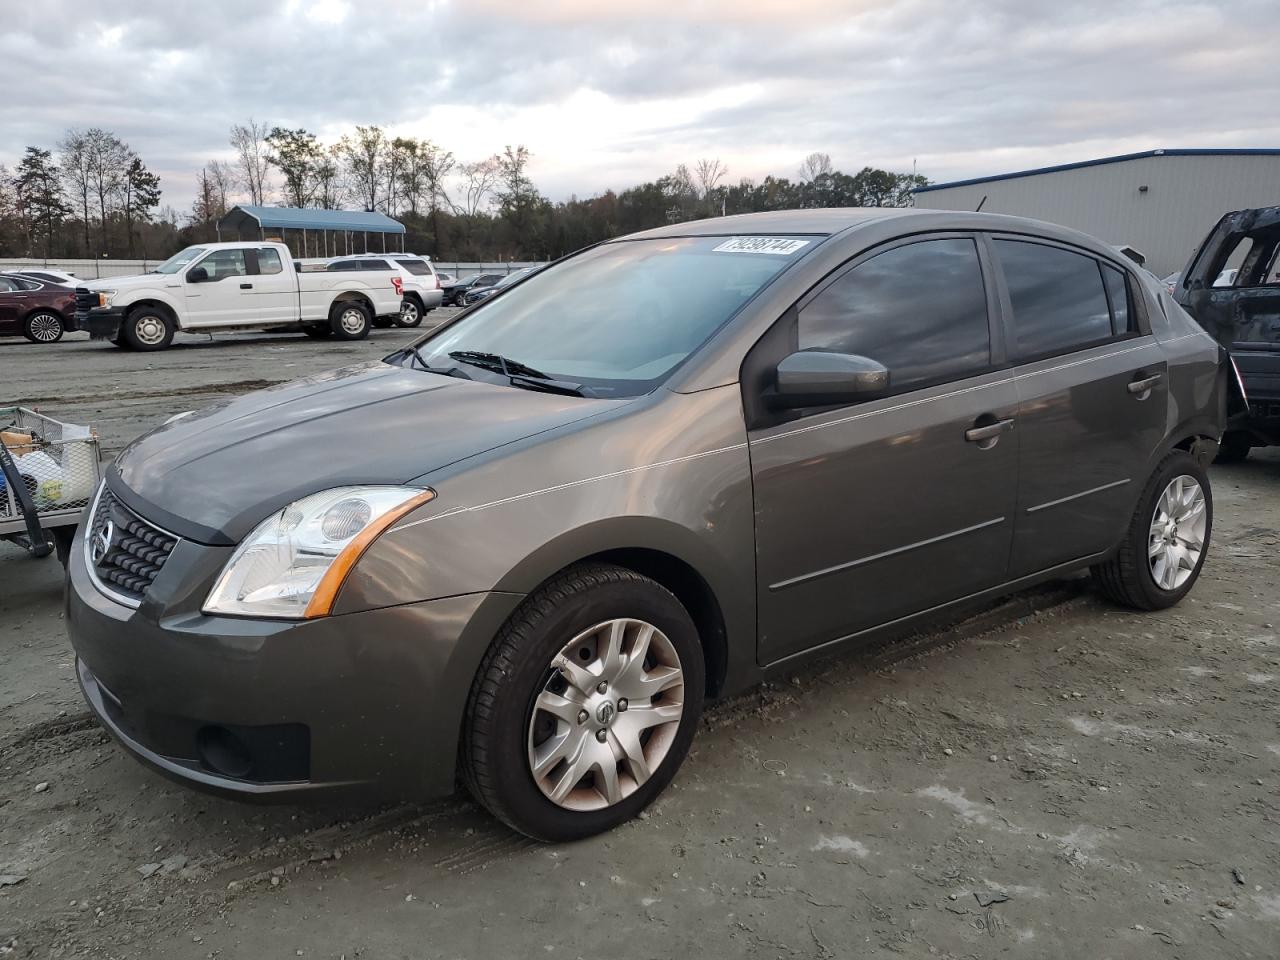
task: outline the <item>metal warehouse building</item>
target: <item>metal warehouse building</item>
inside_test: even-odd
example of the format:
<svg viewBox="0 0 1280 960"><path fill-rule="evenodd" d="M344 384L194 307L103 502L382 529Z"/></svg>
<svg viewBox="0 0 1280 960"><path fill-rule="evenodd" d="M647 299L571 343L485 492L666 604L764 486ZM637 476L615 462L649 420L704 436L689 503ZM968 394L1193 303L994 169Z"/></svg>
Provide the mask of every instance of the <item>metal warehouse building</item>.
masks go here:
<svg viewBox="0 0 1280 960"><path fill-rule="evenodd" d="M928 186L916 190L916 207L1004 213L1044 220L1081 230L1110 243L1131 245L1147 256L1146 266L1159 277L1181 269L1209 229L1224 213L1243 208L1280 204L1280 149L1164 149Z"/></svg>

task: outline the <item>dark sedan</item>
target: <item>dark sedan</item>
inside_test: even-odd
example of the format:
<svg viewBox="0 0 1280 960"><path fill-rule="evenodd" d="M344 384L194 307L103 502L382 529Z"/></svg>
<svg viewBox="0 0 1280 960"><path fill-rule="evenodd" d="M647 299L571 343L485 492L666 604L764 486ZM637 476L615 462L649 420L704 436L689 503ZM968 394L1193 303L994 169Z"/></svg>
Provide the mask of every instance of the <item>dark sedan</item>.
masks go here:
<svg viewBox="0 0 1280 960"><path fill-rule="evenodd" d="M535 270L531 267L526 267L501 277L498 281L490 285L471 289L466 292L462 305L468 306L494 295L502 289L515 283Z"/></svg>
<svg viewBox="0 0 1280 960"><path fill-rule="evenodd" d="M53 343L61 339L74 312L74 289L25 277L9 275L0 277L0 336L22 335L35 343Z"/></svg>
<svg viewBox="0 0 1280 960"><path fill-rule="evenodd" d="M468 278L455 280L454 282L443 284L443 305L463 306L468 293L472 291L490 287L504 278L505 274L493 273L482 273Z"/></svg>

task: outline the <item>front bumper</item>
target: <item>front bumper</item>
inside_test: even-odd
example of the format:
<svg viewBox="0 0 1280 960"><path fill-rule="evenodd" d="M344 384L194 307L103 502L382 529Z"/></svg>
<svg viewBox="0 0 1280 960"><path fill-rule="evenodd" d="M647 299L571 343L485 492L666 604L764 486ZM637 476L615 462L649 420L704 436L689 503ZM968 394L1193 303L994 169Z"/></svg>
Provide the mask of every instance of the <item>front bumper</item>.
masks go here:
<svg viewBox="0 0 1280 960"><path fill-rule="evenodd" d="M104 308L96 308L89 310L77 308L69 328L74 331L88 332L93 340L114 339L119 335L119 328L125 316L124 307L112 306Z"/></svg>
<svg viewBox="0 0 1280 960"><path fill-rule="evenodd" d="M199 613L193 590L162 590L161 578L172 581L170 566L191 571L206 565L191 555L212 549L181 542L152 589L173 599L167 614L151 595L135 610L105 596L90 580L79 535L68 565L67 623L86 700L105 727L136 757L166 775L200 789L247 799L296 799L303 795L415 798L448 794L454 789L457 742L470 681L491 638L521 598L514 594L473 594L301 622L212 617Z"/></svg>

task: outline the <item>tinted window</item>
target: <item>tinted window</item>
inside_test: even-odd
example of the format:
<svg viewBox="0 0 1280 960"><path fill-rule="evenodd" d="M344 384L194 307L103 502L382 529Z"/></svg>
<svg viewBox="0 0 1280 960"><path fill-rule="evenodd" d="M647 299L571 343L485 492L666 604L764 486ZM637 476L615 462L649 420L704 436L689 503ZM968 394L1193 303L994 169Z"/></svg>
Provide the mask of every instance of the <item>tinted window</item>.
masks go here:
<svg viewBox="0 0 1280 960"><path fill-rule="evenodd" d="M418 276L426 276L431 274L431 268L425 261L414 259L400 259L395 262L413 275Z"/></svg>
<svg viewBox="0 0 1280 960"><path fill-rule="evenodd" d="M1127 281L1123 272L1108 265L1103 265L1103 273L1112 310L1112 331L1117 335L1123 335L1134 331Z"/></svg>
<svg viewBox="0 0 1280 960"><path fill-rule="evenodd" d="M990 343L985 291L975 243L969 239L939 239L895 248L865 261L831 285L799 313L799 349L857 354L877 360L890 370L890 387L896 392L929 383L972 375L990 365Z"/></svg>
<svg viewBox="0 0 1280 960"><path fill-rule="evenodd" d="M16 281L8 278L0 277L0 292L12 292L19 288Z"/></svg>
<svg viewBox="0 0 1280 960"><path fill-rule="evenodd" d="M368 270L372 270L389 271L393 269L389 261L378 259L361 260L359 269Z"/></svg>
<svg viewBox="0 0 1280 960"><path fill-rule="evenodd" d="M1112 336L1112 323L1098 263L1095 259L1059 248L1024 241L996 240L995 244L1009 288L1016 338L1016 350L1021 357L1045 356L1078 349L1107 340Z"/></svg>
<svg viewBox="0 0 1280 960"><path fill-rule="evenodd" d="M214 251L197 265L206 271L210 280L220 280L224 278L248 275L245 259L245 250L239 249Z"/></svg>
<svg viewBox="0 0 1280 960"><path fill-rule="evenodd" d="M338 261L329 264L327 270L332 272L343 271L353 271L361 269L360 261L348 260Z"/></svg>
<svg viewBox="0 0 1280 960"><path fill-rule="evenodd" d="M257 256L259 272L265 275L282 273L283 268L278 251L273 248L260 248L257 252Z"/></svg>

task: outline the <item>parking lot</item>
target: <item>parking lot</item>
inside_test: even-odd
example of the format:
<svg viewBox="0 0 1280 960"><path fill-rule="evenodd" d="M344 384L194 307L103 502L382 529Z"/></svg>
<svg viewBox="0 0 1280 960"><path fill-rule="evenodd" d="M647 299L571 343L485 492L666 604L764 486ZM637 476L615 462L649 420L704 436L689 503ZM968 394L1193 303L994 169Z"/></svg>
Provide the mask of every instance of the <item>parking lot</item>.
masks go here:
<svg viewBox="0 0 1280 960"><path fill-rule="evenodd" d="M381 808L253 807L207 797L167 782L126 756L86 713L62 620L62 568L0 543L0 957L668 957L695 952L705 957L1274 957L1280 927L1280 455L1262 450L1243 464L1212 469L1217 514L1211 553L1198 586L1179 608L1142 615L1105 604L1077 579L1019 595L938 633L821 664L712 709L676 782L640 820L584 843L546 847L507 831L462 794L446 801ZM0 396L99 430L105 458L173 414L281 381L383 356L418 332L391 328L347 344L287 334L184 335L165 353L128 353L74 334L52 348L0 341Z"/></svg>

